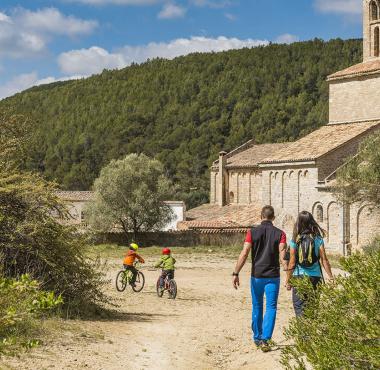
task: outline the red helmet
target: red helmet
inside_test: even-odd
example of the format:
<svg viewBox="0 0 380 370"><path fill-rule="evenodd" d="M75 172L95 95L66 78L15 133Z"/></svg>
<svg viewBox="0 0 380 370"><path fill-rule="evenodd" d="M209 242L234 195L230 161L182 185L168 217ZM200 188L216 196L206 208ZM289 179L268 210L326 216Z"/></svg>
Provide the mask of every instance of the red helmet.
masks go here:
<svg viewBox="0 0 380 370"><path fill-rule="evenodd" d="M162 254L165 255L170 255L171 254L171 250L168 248L163 248L162 250Z"/></svg>

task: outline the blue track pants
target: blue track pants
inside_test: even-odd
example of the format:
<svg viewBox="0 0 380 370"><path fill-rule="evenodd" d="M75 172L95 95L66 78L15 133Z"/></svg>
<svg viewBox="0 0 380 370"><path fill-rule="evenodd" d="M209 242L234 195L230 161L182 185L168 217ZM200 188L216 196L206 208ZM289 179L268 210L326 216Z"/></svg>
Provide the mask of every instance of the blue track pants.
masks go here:
<svg viewBox="0 0 380 370"><path fill-rule="evenodd" d="M277 310L277 304L280 286L280 278L257 278L251 277L251 284L252 306L252 322L253 338L255 342L262 340L271 340L274 329ZM264 318L263 315L263 303L264 293L266 297L266 308Z"/></svg>

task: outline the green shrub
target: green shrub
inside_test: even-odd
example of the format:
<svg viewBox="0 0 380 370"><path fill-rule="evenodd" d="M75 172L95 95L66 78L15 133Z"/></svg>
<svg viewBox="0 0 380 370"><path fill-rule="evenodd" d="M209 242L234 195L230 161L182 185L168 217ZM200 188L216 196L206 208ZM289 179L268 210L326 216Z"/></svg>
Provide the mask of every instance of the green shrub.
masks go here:
<svg viewBox="0 0 380 370"><path fill-rule="evenodd" d="M102 275L96 268L96 262L85 257L82 252L86 244L86 240L77 233L75 229L63 225L52 215L53 211L57 216L66 217L65 209L55 195L55 186L36 175L4 172L0 171L0 273L7 278L17 278L26 273L43 284L44 288L62 295L64 299L66 308L77 312L107 300L102 291Z"/></svg>
<svg viewBox="0 0 380 370"><path fill-rule="evenodd" d="M57 296L52 292L44 291L40 289L40 284L28 275L22 275L19 280L11 279L0 277L0 353L8 350L11 345L22 345L28 347L35 346L39 342L33 337L40 319L61 305L63 301L61 296Z"/></svg>
<svg viewBox="0 0 380 370"><path fill-rule="evenodd" d="M379 251L380 251L380 236L377 236L369 245L363 248L364 253L369 254L375 253Z"/></svg>
<svg viewBox="0 0 380 370"><path fill-rule="evenodd" d="M348 276L340 276L332 283L323 285L315 293L306 281L294 282L301 294L308 295L308 303L303 317L298 319L292 319L289 326L285 332L287 338L295 344L288 346L282 351L282 363L286 369L305 369L308 362L316 370L355 369L380 369L380 283L380 252L379 248L371 254L356 254L349 258L342 260L342 265Z"/></svg>

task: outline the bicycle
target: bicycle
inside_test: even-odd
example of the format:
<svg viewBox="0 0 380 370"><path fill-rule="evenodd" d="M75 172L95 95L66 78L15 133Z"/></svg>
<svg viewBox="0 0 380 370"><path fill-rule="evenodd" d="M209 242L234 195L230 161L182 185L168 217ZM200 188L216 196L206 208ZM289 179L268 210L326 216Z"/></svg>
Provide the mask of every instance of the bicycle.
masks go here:
<svg viewBox="0 0 380 370"><path fill-rule="evenodd" d="M135 262L134 266L138 271L136 278L135 284L134 286L131 284L133 276L133 275L132 271L124 269L124 270L119 271L116 277L116 287L117 291L122 292L125 290L128 285L131 285L133 291L136 292L140 292L143 288L145 284L145 278L144 274L140 271L138 269L139 264Z"/></svg>
<svg viewBox="0 0 380 370"><path fill-rule="evenodd" d="M162 289L160 286L160 276L158 279L156 285L156 289L158 297L162 297L165 291L168 291L169 297L169 298L174 299L176 298L177 294L177 285L174 279L170 279L168 274L166 276L164 282L164 286Z"/></svg>

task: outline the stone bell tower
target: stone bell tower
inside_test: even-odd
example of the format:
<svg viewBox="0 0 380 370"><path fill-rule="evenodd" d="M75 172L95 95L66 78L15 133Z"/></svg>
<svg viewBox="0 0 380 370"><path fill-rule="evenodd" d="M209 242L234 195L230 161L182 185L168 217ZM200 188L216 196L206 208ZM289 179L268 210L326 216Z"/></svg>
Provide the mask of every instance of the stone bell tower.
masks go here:
<svg viewBox="0 0 380 370"><path fill-rule="evenodd" d="M363 60L364 62L375 59L380 57L380 0L364 0L363 4Z"/></svg>
<svg viewBox="0 0 380 370"><path fill-rule="evenodd" d="M363 0L363 62L340 71L328 76L327 80L330 87L329 112L329 123L333 124L340 123L349 123L376 120L380 121L380 107L379 103L380 85L380 0Z"/></svg>

